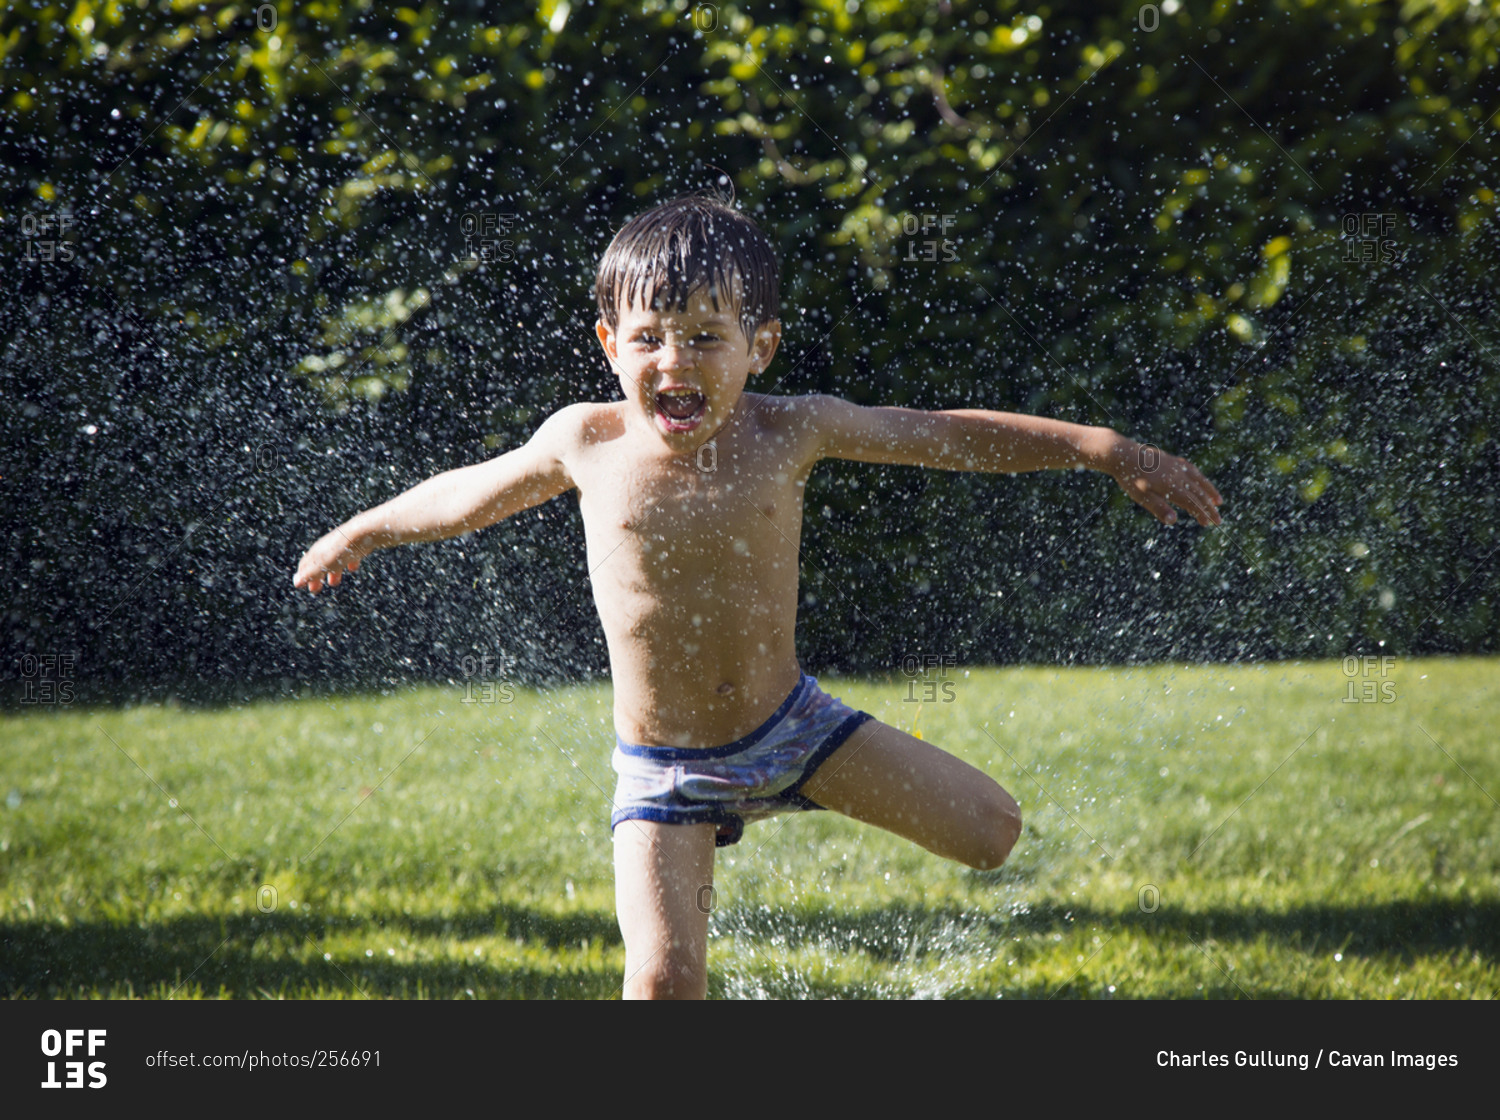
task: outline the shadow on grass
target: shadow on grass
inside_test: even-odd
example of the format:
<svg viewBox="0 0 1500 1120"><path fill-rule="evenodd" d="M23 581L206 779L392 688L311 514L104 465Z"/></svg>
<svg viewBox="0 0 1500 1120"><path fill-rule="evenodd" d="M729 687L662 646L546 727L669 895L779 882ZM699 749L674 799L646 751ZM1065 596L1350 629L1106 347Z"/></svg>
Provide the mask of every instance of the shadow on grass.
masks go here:
<svg viewBox="0 0 1500 1120"><path fill-rule="evenodd" d="M732 936L771 939L788 948L822 944L844 951L861 951L878 960L900 961L913 952L942 952L969 938L997 938L1078 930L1133 931L1172 941L1252 941L1265 936L1295 951L1336 944L1346 954L1404 954L1407 958L1459 951L1474 953L1493 961L1500 958L1500 902L1400 901L1367 905L1311 905L1274 912L1251 909L1176 910L1165 906L1149 913L1133 908L1124 912L1044 905L1009 914L990 914L953 907L895 906L856 911L821 910L749 911L734 914L721 921L721 932Z"/></svg>
<svg viewBox="0 0 1500 1120"><path fill-rule="evenodd" d="M782 980L773 978L755 980L754 999L826 999L830 1000L936 998L947 1000L978 999L992 1001L999 993L992 987L979 989L959 983L947 984L939 994L928 985L893 983L881 986L853 983L842 983L803 977ZM1041 983L1004 986L1004 1000L1098 1000L1098 986L1071 982L1060 985ZM1155 1000L1227 1001L1247 999L1247 992L1228 981L1178 990L1159 987L1152 990L1148 998ZM710 972L710 999L745 998L742 983ZM1257 1000L1307 1000L1307 993L1257 986L1252 997ZM1136 997L1120 996L1122 1000Z"/></svg>
<svg viewBox="0 0 1500 1120"><path fill-rule="evenodd" d="M595 911L561 915L504 905L454 917L374 914L362 919L243 914L224 919L194 916L146 925L13 923L0 925L0 997L31 998L207 996L233 998L615 998L619 993L618 964L600 957L568 965L555 959L558 951L611 951L621 942L614 915ZM1418 957L1459 952L1500 959L1500 902L1399 901L1366 905L1314 905L1273 912L1249 909L1113 911L1042 906L1012 914L993 914L955 907L895 906L856 911L823 910L731 911L715 916L717 936L836 954L862 954L886 965L941 954L983 953L1007 939L1061 932L1122 931L1178 944L1268 938L1294 953L1335 946L1347 955ZM388 944L485 940L510 939L527 961L483 959L404 961L384 954ZM802 979L792 997L888 998L895 993L882 987L813 982ZM1220 990L1153 991L1155 998L1228 999L1249 994L1227 980ZM1095 993L1067 985L1004 992L1008 998L1072 998ZM327 938L364 943L374 956L344 947L330 959L323 958ZM1255 988L1255 998L1302 998L1306 993ZM961 982L943 993L950 998L993 991L967 993ZM776 979L767 977L765 994L776 996Z"/></svg>
<svg viewBox="0 0 1500 1120"><path fill-rule="evenodd" d="M555 915L507 905L457 917L392 915L332 919L275 915L239 915L223 919L195 916L144 925L11 923L0 925L0 996L12 998L71 998L133 994L150 998L203 996L233 998L341 996L349 998L610 998L619 994L618 966L605 963L564 967L551 958L558 950L616 946L621 939L613 914L586 913ZM410 962L386 956L386 947L405 940L421 944L432 940L478 940L505 939L519 943L523 955L537 957L535 965L481 958ZM373 956L352 955L346 946L326 960L323 947L327 937L366 942Z"/></svg>

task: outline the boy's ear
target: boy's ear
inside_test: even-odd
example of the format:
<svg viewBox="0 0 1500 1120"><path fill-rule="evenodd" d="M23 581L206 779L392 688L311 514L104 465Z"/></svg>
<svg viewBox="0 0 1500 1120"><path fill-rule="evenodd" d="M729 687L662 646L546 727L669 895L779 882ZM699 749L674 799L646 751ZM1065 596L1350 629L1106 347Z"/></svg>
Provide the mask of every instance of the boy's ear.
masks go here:
<svg viewBox="0 0 1500 1120"><path fill-rule="evenodd" d="M612 363L617 359L614 335L601 316L596 322L596 333L607 356Z"/></svg>
<svg viewBox="0 0 1500 1120"><path fill-rule="evenodd" d="M769 365L778 347L781 334L781 325L779 320L772 320L757 329L752 345L752 367L756 373L763 372Z"/></svg>

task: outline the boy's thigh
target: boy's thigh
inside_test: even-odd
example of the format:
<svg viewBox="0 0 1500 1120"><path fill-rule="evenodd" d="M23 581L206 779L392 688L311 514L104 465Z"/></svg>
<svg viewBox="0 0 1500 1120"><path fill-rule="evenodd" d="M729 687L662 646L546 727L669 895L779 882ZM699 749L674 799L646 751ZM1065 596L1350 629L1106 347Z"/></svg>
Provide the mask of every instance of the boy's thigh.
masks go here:
<svg viewBox="0 0 1500 1120"><path fill-rule="evenodd" d="M627 819L614 828L616 905L627 954L627 995L636 986L674 987L692 986L706 981L708 915L712 907L716 827L712 824L669 824Z"/></svg>
<svg viewBox="0 0 1500 1120"><path fill-rule="evenodd" d="M800 792L824 807L901 835L940 855L981 867L997 867L1004 859L1020 830L1020 816L1015 801L999 784L983 772L951 754L873 718L856 729L847 740L801 787Z"/></svg>

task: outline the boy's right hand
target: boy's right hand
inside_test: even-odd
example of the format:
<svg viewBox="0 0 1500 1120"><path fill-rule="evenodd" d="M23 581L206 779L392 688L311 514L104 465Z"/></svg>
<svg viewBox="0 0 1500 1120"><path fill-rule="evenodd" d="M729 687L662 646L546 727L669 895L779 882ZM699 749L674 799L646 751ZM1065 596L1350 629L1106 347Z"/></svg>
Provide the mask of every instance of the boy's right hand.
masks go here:
<svg viewBox="0 0 1500 1120"><path fill-rule="evenodd" d="M1178 518L1174 505L1188 512L1201 526L1218 525L1222 520L1218 508L1223 499L1214 485L1191 462L1156 448L1122 437L1109 457L1107 469L1127 495L1165 524L1175 524Z"/></svg>
<svg viewBox="0 0 1500 1120"><path fill-rule="evenodd" d="M344 571L354 572L358 569L362 560L373 549L357 544L342 528L337 528L321 538L303 555L294 578L294 587L307 587L310 592L317 593L324 585L337 586L340 582Z"/></svg>

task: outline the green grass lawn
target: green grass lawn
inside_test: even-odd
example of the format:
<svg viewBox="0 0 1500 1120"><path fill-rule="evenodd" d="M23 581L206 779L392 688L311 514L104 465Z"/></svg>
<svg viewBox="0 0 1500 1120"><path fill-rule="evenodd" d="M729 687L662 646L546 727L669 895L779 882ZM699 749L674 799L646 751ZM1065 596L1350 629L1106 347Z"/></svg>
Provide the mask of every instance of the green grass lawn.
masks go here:
<svg viewBox="0 0 1500 1120"><path fill-rule="evenodd" d="M902 679L823 681L832 693L958 754L994 775L1020 800L1027 826L1009 864L998 872L973 872L826 812L751 825L742 844L720 852L710 961L712 994L727 997L1320 998L1492 998L1500 987L1500 661L1402 659L1386 670L1338 664L953 671L931 691ZM614 918L609 827L609 689L585 686L472 703L451 690L257 704L225 710L18 709L0 721L0 992L14 997L617 998L624 956Z"/></svg>

